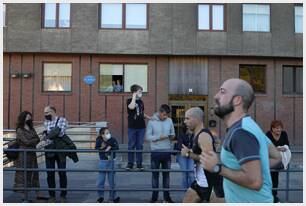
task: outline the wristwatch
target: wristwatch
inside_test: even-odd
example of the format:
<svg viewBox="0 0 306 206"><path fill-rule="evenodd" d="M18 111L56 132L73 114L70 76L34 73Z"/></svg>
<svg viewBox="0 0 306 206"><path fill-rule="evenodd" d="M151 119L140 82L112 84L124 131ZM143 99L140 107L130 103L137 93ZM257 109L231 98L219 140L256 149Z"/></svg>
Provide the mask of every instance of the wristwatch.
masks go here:
<svg viewBox="0 0 306 206"><path fill-rule="evenodd" d="M220 173L222 168L222 164L216 164L213 168L212 173L219 174Z"/></svg>
<svg viewBox="0 0 306 206"><path fill-rule="evenodd" d="M191 150L190 150L186 153L186 157L190 157Z"/></svg>

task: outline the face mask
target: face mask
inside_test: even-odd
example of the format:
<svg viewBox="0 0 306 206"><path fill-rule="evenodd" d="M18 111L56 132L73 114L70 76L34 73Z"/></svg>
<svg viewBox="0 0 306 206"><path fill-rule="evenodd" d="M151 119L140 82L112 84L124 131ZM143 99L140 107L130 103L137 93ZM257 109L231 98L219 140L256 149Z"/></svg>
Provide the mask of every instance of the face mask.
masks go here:
<svg viewBox="0 0 306 206"><path fill-rule="evenodd" d="M142 93L138 93L137 95L139 99L140 98L142 97Z"/></svg>
<svg viewBox="0 0 306 206"><path fill-rule="evenodd" d="M111 134L109 133L110 134L106 134L105 137L108 141L111 137Z"/></svg>
<svg viewBox="0 0 306 206"><path fill-rule="evenodd" d="M24 122L31 128L33 127L33 123L32 119L29 119Z"/></svg>
<svg viewBox="0 0 306 206"><path fill-rule="evenodd" d="M45 115L45 119L51 121L52 119L52 115L50 113L49 115Z"/></svg>

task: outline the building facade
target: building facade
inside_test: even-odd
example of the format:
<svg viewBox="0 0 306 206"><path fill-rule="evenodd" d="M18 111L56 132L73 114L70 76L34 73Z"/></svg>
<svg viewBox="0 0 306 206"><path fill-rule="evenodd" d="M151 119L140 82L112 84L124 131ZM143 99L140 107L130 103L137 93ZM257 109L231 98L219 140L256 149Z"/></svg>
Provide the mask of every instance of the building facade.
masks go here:
<svg viewBox="0 0 306 206"><path fill-rule="evenodd" d="M55 105L59 114L64 116L71 122L84 122L107 121L111 129L121 143L127 143L127 111L126 100L130 97L129 88L132 83L139 83L144 89L145 114L151 115L157 110L160 104L166 103L171 105L172 116L177 129L182 122L185 109L194 106L200 106L205 112L205 124L222 136L226 130L223 124L213 113L214 96L222 82L229 78L244 78L252 84L256 92L256 98L249 113L265 131L269 130L271 120L278 119L282 121L292 144L302 145L303 139L303 90L303 62L302 5L294 4L153 4L5 4L5 15L3 35L3 64L3 91L4 109L3 120L4 128L14 128L19 111L29 110L37 121L43 121L43 108L47 105ZM97 80L92 84L86 84L83 78L89 74Z"/></svg>

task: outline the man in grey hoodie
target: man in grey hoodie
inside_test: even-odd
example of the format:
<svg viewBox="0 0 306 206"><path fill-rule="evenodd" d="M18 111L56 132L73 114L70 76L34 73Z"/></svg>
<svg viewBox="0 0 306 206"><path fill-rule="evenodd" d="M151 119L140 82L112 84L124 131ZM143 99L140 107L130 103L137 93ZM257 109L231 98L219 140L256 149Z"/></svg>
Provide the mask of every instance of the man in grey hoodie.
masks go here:
<svg viewBox="0 0 306 206"><path fill-rule="evenodd" d="M151 156L151 169L159 169L161 164L162 169L170 169L171 163L171 152L165 152L171 150L171 140L174 140L175 133L173 124L172 120L168 117L170 113L170 107L166 104L162 104L159 109L159 112L155 113L151 119L148 123L146 131L146 140L150 142L150 146L152 151ZM152 172L152 188L159 188L159 172ZM169 188L170 184L170 179L169 172L163 172L163 188ZM164 191L164 202L172 203L173 202L170 196L169 191ZM158 191L153 191L152 197L150 202L153 203L158 200Z"/></svg>

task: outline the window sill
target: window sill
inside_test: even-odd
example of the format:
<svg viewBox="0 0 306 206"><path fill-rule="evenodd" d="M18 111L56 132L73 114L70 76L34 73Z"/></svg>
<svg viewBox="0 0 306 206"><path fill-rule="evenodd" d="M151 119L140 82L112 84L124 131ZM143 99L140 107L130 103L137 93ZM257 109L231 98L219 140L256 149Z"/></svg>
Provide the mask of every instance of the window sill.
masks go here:
<svg viewBox="0 0 306 206"><path fill-rule="evenodd" d="M303 98L303 94L283 94L280 96L287 98Z"/></svg>
<svg viewBox="0 0 306 206"><path fill-rule="evenodd" d="M99 96L132 96L131 93L132 92L98 92ZM144 97L148 95L146 91L146 93L143 92L143 97Z"/></svg>
<svg viewBox="0 0 306 206"><path fill-rule="evenodd" d="M266 33L266 34L270 33L271 35L271 31L241 31L244 33Z"/></svg>
<svg viewBox="0 0 306 206"><path fill-rule="evenodd" d="M42 92L41 95L44 96L72 96L73 94L73 92Z"/></svg>

